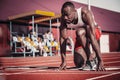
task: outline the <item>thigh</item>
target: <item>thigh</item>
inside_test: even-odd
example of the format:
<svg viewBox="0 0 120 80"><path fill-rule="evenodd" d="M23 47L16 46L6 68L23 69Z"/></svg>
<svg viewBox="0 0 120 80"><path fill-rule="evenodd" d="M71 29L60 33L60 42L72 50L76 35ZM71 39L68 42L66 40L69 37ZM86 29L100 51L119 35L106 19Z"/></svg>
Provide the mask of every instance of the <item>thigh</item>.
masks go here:
<svg viewBox="0 0 120 80"><path fill-rule="evenodd" d="M85 64L86 64L87 57L86 56L84 49L82 47L74 51L74 62L76 66L77 67L81 67Z"/></svg>
<svg viewBox="0 0 120 80"><path fill-rule="evenodd" d="M86 40L87 42L86 33L86 29L84 28L78 28L80 29L76 30L76 40L77 44L79 44L83 46L84 48L86 45Z"/></svg>

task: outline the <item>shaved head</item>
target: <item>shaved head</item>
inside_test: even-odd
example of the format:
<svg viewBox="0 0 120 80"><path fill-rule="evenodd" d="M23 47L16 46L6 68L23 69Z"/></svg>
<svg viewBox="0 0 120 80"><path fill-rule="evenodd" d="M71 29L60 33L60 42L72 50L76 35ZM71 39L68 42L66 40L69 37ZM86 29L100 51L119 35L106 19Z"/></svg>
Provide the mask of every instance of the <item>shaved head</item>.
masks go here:
<svg viewBox="0 0 120 80"><path fill-rule="evenodd" d="M69 2L65 2L62 7L61 10L61 14L65 13L64 12L64 8L69 7L73 8L74 9L75 8L73 3Z"/></svg>

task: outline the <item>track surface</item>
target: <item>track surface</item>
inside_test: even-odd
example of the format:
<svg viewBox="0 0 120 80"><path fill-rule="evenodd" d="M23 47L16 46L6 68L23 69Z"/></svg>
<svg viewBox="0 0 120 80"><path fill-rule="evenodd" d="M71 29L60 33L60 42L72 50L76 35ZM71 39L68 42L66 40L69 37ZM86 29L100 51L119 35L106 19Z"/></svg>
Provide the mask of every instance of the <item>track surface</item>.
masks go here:
<svg viewBox="0 0 120 80"><path fill-rule="evenodd" d="M0 62L4 68L4 70L0 70L0 80L86 80L84 79L89 80L120 80L120 53L104 53L106 54L102 54L102 56L106 70L107 71L92 71L84 70L84 71L74 68L73 57L73 55L69 54L67 56L67 70L65 70L59 71L58 68L61 62L60 56L46 57L39 57L31 58L33 57L19 58L15 58L9 57L11 58L6 58L4 57L0 58Z"/></svg>

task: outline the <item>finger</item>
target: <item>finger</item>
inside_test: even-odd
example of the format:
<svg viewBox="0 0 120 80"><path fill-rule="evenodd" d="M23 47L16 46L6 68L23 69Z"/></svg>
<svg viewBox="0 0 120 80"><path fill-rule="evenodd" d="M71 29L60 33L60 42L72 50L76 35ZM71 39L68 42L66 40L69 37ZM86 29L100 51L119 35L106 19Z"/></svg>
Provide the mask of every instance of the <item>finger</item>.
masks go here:
<svg viewBox="0 0 120 80"><path fill-rule="evenodd" d="M100 71L100 66L97 66L96 69L96 71Z"/></svg>
<svg viewBox="0 0 120 80"><path fill-rule="evenodd" d="M54 70L56 71L60 71L59 68L57 69Z"/></svg>
<svg viewBox="0 0 120 80"><path fill-rule="evenodd" d="M60 65L59 70L66 70L66 66L61 66Z"/></svg>
<svg viewBox="0 0 120 80"><path fill-rule="evenodd" d="M102 71L106 71L107 70L103 67L102 66Z"/></svg>
<svg viewBox="0 0 120 80"><path fill-rule="evenodd" d="M104 67L102 65L102 68L101 66L99 70L102 71L106 71Z"/></svg>
<svg viewBox="0 0 120 80"><path fill-rule="evenodd" d="M104 66L101 66L100 69L101 71L105 71L105 70Z"/></svg>
<svg viewBox="0 0 120 80"><path fill-rule="evenodd" d="M103 71L102 68L103 67L97 67L97 71Z"/></svg>
<svg viewBox="0 0 120 80"><path fill-rule="evenodd" d="M99 68L97 66L96 71L99 71Z"/></svg>
<svg viewBox="0 0 120 80"><path fill-rule="evenodd" d="M62 67L60 65L59 70L62 70Z"/></svg>
<svg viewBox="0 0 120 80"><path fill-rule="evenodd" d="M102 71L102 67L99 67L99 71Z"/></svg>

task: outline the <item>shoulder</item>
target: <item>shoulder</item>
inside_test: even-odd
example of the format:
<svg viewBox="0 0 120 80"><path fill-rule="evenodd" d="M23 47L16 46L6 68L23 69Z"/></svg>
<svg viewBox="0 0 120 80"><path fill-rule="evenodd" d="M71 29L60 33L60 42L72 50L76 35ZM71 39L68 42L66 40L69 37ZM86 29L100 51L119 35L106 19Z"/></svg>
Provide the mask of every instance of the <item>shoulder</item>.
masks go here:
<svg viewBox="0 0 120 80"><path fill-rule="evenodd" d="M81 9L82 13L85 13L86 14L90 12L87 7L82 7Z"/></svg>

